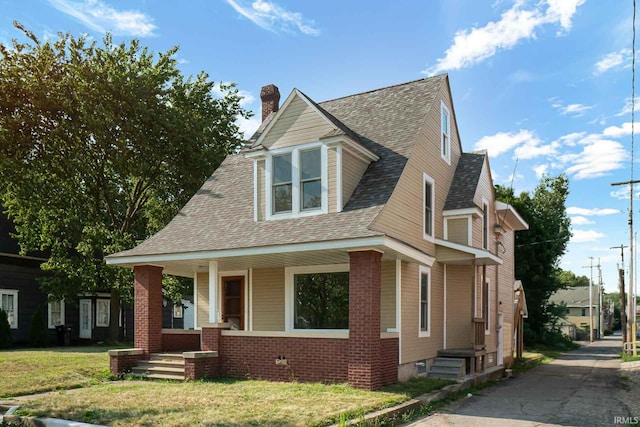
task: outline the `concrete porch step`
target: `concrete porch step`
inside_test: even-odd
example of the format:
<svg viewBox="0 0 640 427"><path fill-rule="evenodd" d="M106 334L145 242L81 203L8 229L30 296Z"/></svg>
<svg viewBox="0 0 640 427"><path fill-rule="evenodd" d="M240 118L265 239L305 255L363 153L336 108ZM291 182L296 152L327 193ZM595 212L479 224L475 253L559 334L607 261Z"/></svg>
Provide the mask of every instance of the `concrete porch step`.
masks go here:
<svg viewBox="0 0 640 427"><path fill-rule="evenodd" d="M183 355L180 351L180 353L154 353L150 355L150 360L153 361L184 361Z"/></svg>
<svg viewBox="0 0 640 427"><path fill-rule="evenodd" d="M428 376L434 378L450 379L457 380L465 375L465 359L461 358L457 358L437 357L432 364L429 371Z"/></svg>
<svg viewBox="0 0 640 427"><path fill-rule="evenodd" d="M166 379L182 381L185 379L184 375L177 374L159 373L139 373L133 372L132 375L136 377L151 379Z"/></svg>
<svg viewBox="0 0 640 427"><path fill-rule="evenodd" d="M157 353L150 355L150 359L141 361L134 367L132 369L132 375L144 378L161 379L184 380L185 376L184 368L185 364L182 353Z"/></svg>
<svg viewBox="0 0 640 427"><path fill-rule="evenodd" d="M185 364L183 360L147 360L143 361L140 361L137 366L152 367L157 367L178 368L182 368L183 370Z"/></svg>

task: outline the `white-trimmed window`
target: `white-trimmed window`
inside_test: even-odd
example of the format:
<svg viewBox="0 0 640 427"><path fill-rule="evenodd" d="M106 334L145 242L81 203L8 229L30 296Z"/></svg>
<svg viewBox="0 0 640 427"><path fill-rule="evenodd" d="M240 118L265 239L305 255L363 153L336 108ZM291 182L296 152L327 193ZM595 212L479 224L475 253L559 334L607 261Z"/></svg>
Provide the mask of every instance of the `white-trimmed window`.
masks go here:
<svg viewBox="0 0 640 427"><path fill-rule="evenodd" d="M0 289L0 308L6 313L9 325L11 329L18 329L18 290Z"/></svg>
<svg viewBox="0 0 640 427"><path fill-rule="evenodd" d="M483 312L485 320L485 333L486 335L490 334L490 293L491 295L490 288L490 282L488 278L484 283L483 296Z"/></svg>
<svg viewBox="0 0 640 427"><path fill-rule="evenodd" d="M482 227L483 227L482 232L482 246L484 250L488 249L489 231L488 233L489 223L488 202L483 198Z"/></svg>
<svg viewBox="0 0 640 427"><path fill-rule="evenodd" d="M96 299L96 327L108 327L110 322L110 299Z"/></svg>
<svg viewBox="0 0 640 427"><path fill-rule="evenodd" d="M64 301L48 301L48 328L51 329L55 328L57 326L65 324L65 308Z"/></svg>
<svg viewBox="0 0 640 427"><path fill-rule="evenodd" d="M441 101L441 157L450 165L451 152L450 129L450 114L449 110L445 104Z"/></svg>
<svg viewBox="0 0 640 427"><path fill-rule="evenodd" d="M349 264L344 264L333 265L285 268L285 284L286 288L285 301L285 316L286 330L291 331L303 330L312 331L347 331L349 326Z"/></svg>
<svg viewBox="0 0 640 427"><path fill-rule="evenodd" d="M425 173L423 175L423 235L424 239L433 241L434 237L435 212L434 208L435 196L434 198L435 190L435 182L430 176Z"/></svg>
<svg viewBox="0 0 640 427"><path fill-rule="evenodd" d="M326 147L319 143L314 143L283 150L276 150L267 157L266 165L267 181L266 195L267 199L267 218L282 218L321 213L326 213L328 204L327 185L327 160Z"/></svg>
<svg viewBox="0 0 640 427"><path fill-rule="evenodd" d="M430 283L431 277L430 275L431 271L429 267L424 266L420 266L419 271L419 316L419 337L430 337L430 305L431 299L430 292L431 288Z"/></svg>

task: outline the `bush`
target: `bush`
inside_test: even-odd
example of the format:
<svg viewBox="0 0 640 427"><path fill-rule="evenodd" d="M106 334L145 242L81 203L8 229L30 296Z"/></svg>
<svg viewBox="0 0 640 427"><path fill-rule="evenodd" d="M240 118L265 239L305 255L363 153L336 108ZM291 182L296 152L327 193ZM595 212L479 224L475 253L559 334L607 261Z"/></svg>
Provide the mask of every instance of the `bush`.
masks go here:
<svg viewBox="0 0 640 427"><path fill-rule="evenodd" d="M48 335L47 326L45 323L42 313L39 307L34 313L31 322L29 329L29 342L30 346L35 347L44 347L48 345Z"/></svg>
<svg viewBox="0 0 640 427"><path fill-rule="evenodd" d="M6 349L11 347L12 341L10 326L8 322L8 317L6 312L0 308L0 349Z"/></svg>

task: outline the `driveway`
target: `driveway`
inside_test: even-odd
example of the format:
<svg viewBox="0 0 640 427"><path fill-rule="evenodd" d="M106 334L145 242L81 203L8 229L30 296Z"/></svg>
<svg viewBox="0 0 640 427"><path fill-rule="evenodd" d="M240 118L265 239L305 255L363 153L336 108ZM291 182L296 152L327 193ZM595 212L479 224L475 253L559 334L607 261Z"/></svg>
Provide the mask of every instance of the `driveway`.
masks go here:
<svg viewBox="0 0 640 427"><path fill-rule="evenodd" d="M624 385L619 372L620 361L617 357L621 350L621 340L619 336L605 338L565 354L548 364L537 367L519 377L506 380L490 388L480 391L478 395L458 401L430 416L410 425L414 426L530 426L551 425L574 426L604 426L624 423L618 417L625 417L631 415L640 416L640 414L630 414L628 407L624 405L621 393L627 393L628 386Z"/></svg>

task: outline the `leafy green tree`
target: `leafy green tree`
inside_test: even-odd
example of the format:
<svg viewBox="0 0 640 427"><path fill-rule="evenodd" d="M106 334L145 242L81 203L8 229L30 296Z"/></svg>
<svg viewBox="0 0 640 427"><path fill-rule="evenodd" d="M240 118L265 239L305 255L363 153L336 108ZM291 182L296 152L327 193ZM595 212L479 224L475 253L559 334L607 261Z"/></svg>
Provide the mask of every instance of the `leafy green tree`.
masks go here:
<svg viewBox="0 0 640 427"><path fill-rule="evenodd" d="M6 349L11 347L12 343L12 338L7 313L0 307L0 349Z"/></svg>
<svg viewBox="0 0 640 427"><path fill-rule="evenodd" d="M138 40L117 44L106 34L102 44L60 33L55 41L41 41L19 23L15 23L25 41L13 40L11 48L0 44L0 198L8 215L14 222L22 252L41 251L49 257L41 268L49 273L40 284L52 298L73 301L80 292L111 291L111 339L117 339L120 300L130 298L133 281L131 270L105 266L104 255L131 248L164 226L199 188L226 156L240 146L242 137L235 122L237 117L249 117L249 113L240 107L241 98L233 84L219 84L223 97L213 96L215 85L204 72L186 79L177 68L176 47L156 55L140 45Z"/></svg>
<svg viewBox="0 0 640 427"><path fill-rule="evenodd" d="M30 346L35 347L46 347L48 344L48 335L47 326L43 316L42 311L39 307L33 314L29 328L28 341Z"/></svg>
<svg viewBox="0 0 640 427"><path fill-rule="evenodd" d="M589 286L591 280L585 275L578 276L571 271L560 269L556 271L557 279L564 287L568 287Z"/></svg>
<svg viewBox="0 0 640 427"><path fill-rule="evenodd" d="M567 215L565 203L568 195L568 179L564 174L556 177L544 176L533 192L523 192L516 197L512 189L496 185L496 197L511 204L521 215L529 225L529 230L516 233L515 246L515 276L523 282L526 294L529 315L527 320L529 333L524 336L529 344L544 341L545 327L553 317L547 302L552 293L564 286L558 278L558 265L571 236L570 221Z"/></svg>

